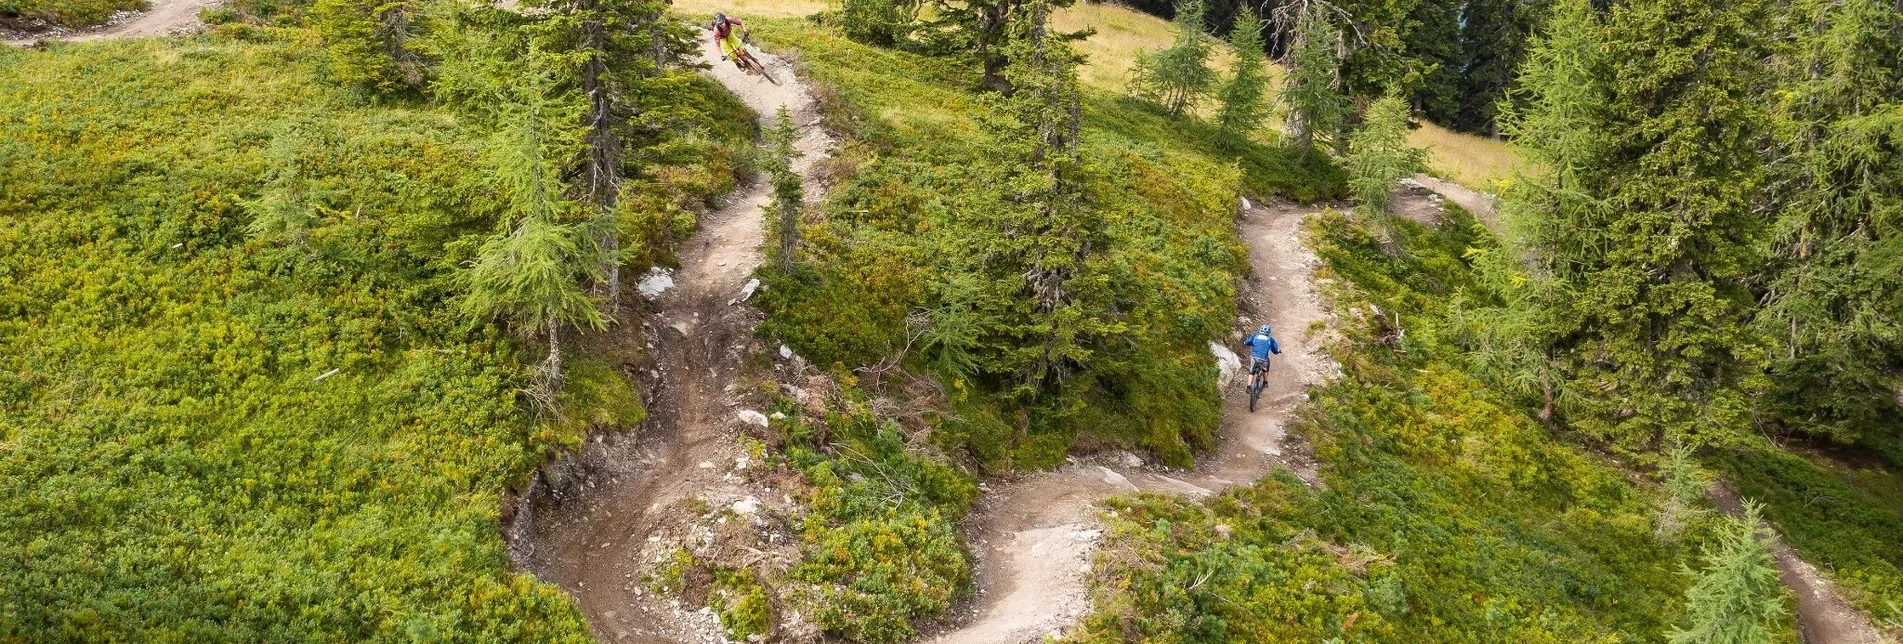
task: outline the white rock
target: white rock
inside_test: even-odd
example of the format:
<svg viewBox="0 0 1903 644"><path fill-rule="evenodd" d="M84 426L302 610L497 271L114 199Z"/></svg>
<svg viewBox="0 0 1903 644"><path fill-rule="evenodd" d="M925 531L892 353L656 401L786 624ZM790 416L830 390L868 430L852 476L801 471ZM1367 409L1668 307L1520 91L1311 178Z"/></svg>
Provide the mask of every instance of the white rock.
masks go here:
<svg viewBox="0 0 1903 644"><path fill-rule="evenodd" d="M671 271L661 268L655 268L648 273L638 284L637 288L640 295L650 300L655 298L669 289L675 286Z"/></svg>
<svg viewBox="0 0 1903 644"><path fill-rule="evenodd" d="M786 345L782 344L779 348L779 355L784 359L790 359L793 355L792 350Z"/></svg>
<svg viewBox="0 0 1903 644"><path fill-rule="evenodd" d="M751 410L743 410L738 413L738 418L743 422L761 427L767 427L769 424L768 418L763 414L759 412Z"/></svg>
<svg viewBox="0 0 1903 644"><path fill-rule="evenodd" d="M1238 355L1226 346L1218 342L1211 340L1209 346L1212 354L1216 359L1218 371L1217 387L1221 390L1226 390L1241 372L1242 363Z"/></svg>
<svg viewBox="0 0 1903 644"><path fill-rule="evenodd" d="M748 468L750 464L750 458L747 456L740 456L735 459L735 469L740 470L744 470Z"/></svg>
<svg viewBox="0 0 1903 644"><path fill-rule="evenodd" d="M775 420L782 420L786 418L786 416L784 413L776 411L769 415L769 418Z"/></svg>
<svg viewBox="0 0 1903 644"><path fill-rule="evenodd" d="M743 286L739 300L743 302L749 300L754 294L761 284L759 279L755 278L750 280Z"/></svg>
<svg viewBox="0 0 1903 644"><path fill-rule="evenodd" d="M745 515L750 515L758 511L760 507L760 503L755 497L750 497L737 501L731 506L732 510L738 514Z"/></svg>
<svg viewBox="0 0 1903 644"><path fill-rule="evenodd" d="M702 461L698 466L703 469L712 469L715 465L710 461Z"/></svg>

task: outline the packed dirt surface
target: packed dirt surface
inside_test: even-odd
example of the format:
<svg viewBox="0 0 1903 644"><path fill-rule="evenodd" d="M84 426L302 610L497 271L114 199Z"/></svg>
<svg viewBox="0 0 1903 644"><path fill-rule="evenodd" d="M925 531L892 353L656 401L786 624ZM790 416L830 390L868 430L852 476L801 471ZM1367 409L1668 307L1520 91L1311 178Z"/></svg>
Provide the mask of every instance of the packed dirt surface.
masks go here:
<svg viewBox="0 0 1903 644"><path fill-rule="evenodd" d="M744 396L732 386L748 354L760 349L752 333L761 316L744 303L763 239L762 212L770 197L764 180L738 190L727 206L703 218L699 232L683 249L681 269L671 275L673 287L658 293L660 280L642 280L643 296L650 295L657 312L640 324L623 323L624 342L649 341L655 383L646 403L650 416L636 432L594 437L577 453L547 467L508 528L517 565L576 596L597 639L606 642L676 642L721 641L714 616L647 590L648 578L677 544L710 537L692 519L710 507L755 511L760 505L743 483L748 457L737 439L751 412L738 406ZM803 177L831 149L811 97L785 61L772 56L760 56L782 85L739 71L703 41L702 59L711 65L710 74L767 120L784 104L802 130L795 145L805 155L793 165ZM808 185L808 194L817 199L821 186Z"/></svg>
<svg viewBox="0 0 1903 644"><path fill-rule="evenodd" d="M55 28L43 33L33 34L3 33L9 46L31 46L42 41L85 42L99 40L160 36L192 32L202 26L198 19L199 10L214 5L216 0L151 0L149 8L142 12L119 12L105 25L74 32Z"/></svg>
<svg viewBox="0 0 1903 644"><path fill-rule="evenodd" d="M1795 596L1799 634L1806 644L1884 644L1891 641L1878 632L1863 613L1843 599L1833 583L1812 566L1799 558L1795 551L1778 538L1774 527L1762 521L1759 528L1772 536L1772 551L1781 581ZM1714 486L1710 494L1711 501L1725 514L1735 517L1744 516L1744 506L1738 494L1723 483Z"/></svg>
<svg viewBox="0 0 1903 644"><path fill-rule="evenodd" d="M1495 196L1473 190L1461 185L1423 173L1412 176L1411 181L1453 202L1473 215L1491 228L1498 228L1497 200Z"/></svg>
<svg viewBox="0 0 1903 644"><path fill-rule="evenodd" d="M1258 412L1249 413L1244 387L1247 374L1224 369L1224 415L1216 453L1188 472L1148 468L1134 455L1116 454L1076 460L1057 470L1029 475L992 490L969 519L968 536L978 560L974 578L977 594L965 614L956 616L962 625L928 640L941 643L1014 644L1043 641L1047 635L1059 635L1089 608L1088 573L1102 533L1098 503L1110 497L1139 491L1205 496L1233 486L1250 484L1279 466L1312 483L1316 480L1313 460L1290 442L1285 428L1296 405L1306 400L1306 387L1338 374L1338 367L1323 353L1326 313L1309 283L1319 261L1303 243L1302 220L1314 209L1290 204L1255 205L1245 202L1238 228L1249 249L1254 276L1243 285L1239 305L1242 314L1230 350L1259 324L1272 324L1283 354L1274 357Z"/></svg>

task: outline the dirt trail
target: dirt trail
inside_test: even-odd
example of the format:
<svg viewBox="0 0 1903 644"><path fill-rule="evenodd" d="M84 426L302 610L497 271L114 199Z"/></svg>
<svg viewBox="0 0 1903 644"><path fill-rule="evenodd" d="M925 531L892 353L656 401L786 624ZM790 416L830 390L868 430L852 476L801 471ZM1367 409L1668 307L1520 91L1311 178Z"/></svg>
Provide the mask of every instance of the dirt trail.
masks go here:
<svg viewBox="0 0 1903 644"><path fill-rule="evenodd" d="M1491 228L1498 229L1497 198L1492 195L1479 192L1458 184L1422 173L1412 177L1412 181L1459 205Z"/></svg>
<svg viewBox="0 0 1903 644"><path fill-rule="evenodd" d="M1309 282L1318 261L1302 242L1301 220L1313 209L1287 204L1246 205L1238 224L1255 272L1238 305L1244 318L1233 341L1263 322L1273 326L1284 353L1274 359L1260 411L1250 414L1240 382L1225 383L1224 415L1216 453L1189 473L1147 469L1134 456L1087 458L1054 471L1033 474L994 489L971 517L968 533L978 559L975 580L979 593L958 627L928 640L941 643L1012 644L1043 641L1046 635L1060 632L1089 609L1087 575L1102 531L1097 503L1109 497L1139 491L1201 496L1252 482L1280 465L1313 482L1313 463L1287 446L1285 429L1294 406L1306 399L1305 389L1338 371L1310 326L1328 317Z"/></svg>
<svg viewBox="0 0 1903 644"><path fill-rule="evenodd" d="M1792 591L1796 601L1796 615L1800 637L1808 644L1884 644L1889 641L1872 626L1865 615L1845 600L1831 581L1802 559L1778 537L1774 527L1762 521L1759 528L1772 535L1772 551L1781 582ZM1721 483L1714 486L1709 495L1711 501L1725 514L1736 517L1744 516L1744 507L1738 493L1727 485Z"/></svg>
<svg viewBox="0 0 1903 644"><path fill-rule="evenodd" d="M727 206L703 218L700 230L682 251L682 267L672 276L677 286L655 298L656 313L646 323L658 381L647 401L650 417L637 432L596 437L575 455L544 470L547 484L532 492L510 531L517 564L577 597L597 639L607 642L674 642L715 640L711 614L683 610L678 604L647 591L643 577L655 564L652 545L677 536L687 497L721 502L724 494L737 492L736 459L744 455L736 439L740 425L731 384L760 314L738 301L761 255L763 209L770 196L763 180L737 190ZM702 59L712 65L711 75L767 120L786 104L802 131L795 146L806 155L793 165L803 176L831 149L811 97L786 62L770 55L761 57L783 86L740 72L703 42ZM623 324L630 342L644 334ZM808 185L809 198L818 199L821 186Z"/></svg>
<svg viewBox="0 0 1903 644"><path fill-rule="evenodd" d="M170 35L194 30L199 25L198 14L200 9L214 4L215 0L151 0L148 10L141 12L121 12L105 25L76 32L60 30L34 35L21 34L16 38L10 33L6 44L12 46L30 46L41 41L85 42L99 40L133 38Z"/></svg>

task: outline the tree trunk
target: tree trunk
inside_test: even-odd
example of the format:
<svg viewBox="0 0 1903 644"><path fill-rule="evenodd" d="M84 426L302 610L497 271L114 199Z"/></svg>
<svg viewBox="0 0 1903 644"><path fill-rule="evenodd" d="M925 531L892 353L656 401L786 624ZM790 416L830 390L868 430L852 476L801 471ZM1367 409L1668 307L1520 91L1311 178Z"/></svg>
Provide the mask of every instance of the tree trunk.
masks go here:
<svg viewBox="0 0 1903 644"><path fill-rule="evenodd" d="M552 319L548 321L549 352L544 365L544 380L547 391L545 393L548 399L552 403L561 390L564 383L562 356L558 336L560 326L558 320Z"/></svg>
<svg viewBox="0 0 1903 644"><path fill-rule="evenodd" d="M585 199L595 211L598 240L604 256L601 269L611 316L619 313L620 292L618 222L618 196L621 180L621 143L615 131L614 93L606 58L608 35L598 0L579 0L576 9L582 15L580 48L589 53L580 70L581 87L590 105L585 117L586 128L581 190Z"/></svg>

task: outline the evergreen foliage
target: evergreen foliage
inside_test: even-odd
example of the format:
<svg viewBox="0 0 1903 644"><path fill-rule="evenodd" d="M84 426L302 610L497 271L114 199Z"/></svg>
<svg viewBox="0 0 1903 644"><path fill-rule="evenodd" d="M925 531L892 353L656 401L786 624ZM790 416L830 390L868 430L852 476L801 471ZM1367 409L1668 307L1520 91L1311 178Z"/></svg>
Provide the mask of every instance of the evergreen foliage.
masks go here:
<svg viewBox="0 0 1903 644"><path fill-rule="evenodd" d="M1704 570L1685 569L1685 573L1697 580L1686 592L1686 610L1689 627L1671 631L1667 640L1673 644L1768 644L1775 641L1779 622L1788 616L1787 592L1781 585L1767 538L1761 534L1760 507L1754 502L1746 501L1743 518L1727 518L1716 532L1715 541L1703 552Z"/></svg>
<svg viewBox="0 0 1903 644"><path fill-rule="evenodd" d="M1765 197L1776 204L1771 246L1783 269L1771 282L1756 328L1771 340L1772 416L1787 430L1823 434L1841 442L1896 443L1903 440L1903 408L1896 393L1903 384L1903 39L1903 13L1879 0L1855 0L1843 2L1803 1L1789 5L1792 38L1781 49L1774 69L1780 87L1772 109L1776 130Z"/></svg>
<svg viewBox="0 0 1903 644"><path fill-rule="evenodd" d="M405 88L419 89L425 80L426 62L422 53L424 37L415 20L416 5L409 0L317 0L311 8L311 19L325 43L331 58L330 75L335 82L376 92L390 92Z"/></svg>
<svg viewBox="0 0 1903 644"><path fill-rule="evenodd" d="M1406 34L1402 39L1405 55L1412 63L1413 77L1399 79L1399 86L1412 88L1407 100L1414 109L1433 122L1451 125L1458 123L1463 109L1473 107L1461 103L1460 86L1465 54L1461 37L1461 15L1468 0L1417 0L1408 16Z"/></svg>
<svg viewBox="0 0 1903 644"><path fill-rule="evenodd" d="M1217 93L1219 108L1215 119L1219 144L1233 147L1235 139L1247 139L1266 117L1269 107L1265 93L1270 81L1264 67L1265 63L1263 33L1264 25L1253 9L1244 6L1234 22L1229 37L1229 44L1236 55L1229 76Z"/></svg>
<svg viewBox="0 0 1903 644"><path fill-rule="evenodd" d="M918 18L922 3L918 0L843 0L840 9L841 30L851 39L869 45L888 47L907 42L912 31L917 28Z"/></svg>
<svg viewBox="0 0 1903 644"><path fill-rule="evenodd" d="M1205 6L1201 0L1186 0L1177 6L1174 24L1176 35L1172 46L1159 51L1139 53L1135 62L1130 87L1131 94L1155 103L1171 117L1180 117L1207 96L1217 79L1208 62L1212 49L1210 39L1204 31Z"/></svg>
<svg viewBox="0 0 1903 644"><path fill-rule="evenodd" d="M1285 123L1285 140L1306 158L1317 141L1333 143L1340 134L1351 109L1349 100L1343 89L1341 75L1342 52L1346 47L1344 36L1333 24L1334 15L1320 8L1313 8L1292 16L1278 16L1278 24L1284 25L1283 34L1288 43L1281 63L1288 70L1280 96L1280 101L1287 116Z"/></svg>
<svg viewBox="0 0 1903 644"><path fill-rule="evenodd" d="M798 260L800 215L804 207L804 192L801 176L792 169L792 162L802 154L793 146L799 133L786 107L782 105L775 118L775 125L767 131L762 165L768 174L771 187L771 201L767 211L774 216L774 235L778 240L778 260L781 270L790 272Z"/></svg>
<svg viewBox="0 0 1903 644"><path fill-rule="evenodd" d="M922 40L926 50L968 56L978 63L983 72L977 86L987 90L1006 93L1013 90L1004 72L1011 62L1007 51L1013 26L1023 22L1025 13L1034 0L934 0L932 18L920 25ZM1088 36L1089 31L1055 35L1063 40L1072 41ZM1052 9L1071 6L1075 0L1049 0Z"/></svg>
<svg viewBox="0 0 1903 644"><path fill-rule="evenodd" d="M1350 188L1356 199L1358 212L1385 225L1390 197L1398 181L1421 171L1426 151L1407 146L1410 110L1403 98L1391 94L1370 102L1362 126L1349 137L1349 152L1344 164L1350 176Z"/></svg>
<svg viewBox="0 0 1903 644"><path fill-rule="evenodd" d="M1451 117L1435 116L1437 122L1462 130L1496 136L1500 134L1498 104L1509 97L1530 45L1544 20L1550 0L1467 0L1460 12L1461 23L1459 35L1461 52L1457 92L1457 108Z"/></svg>

